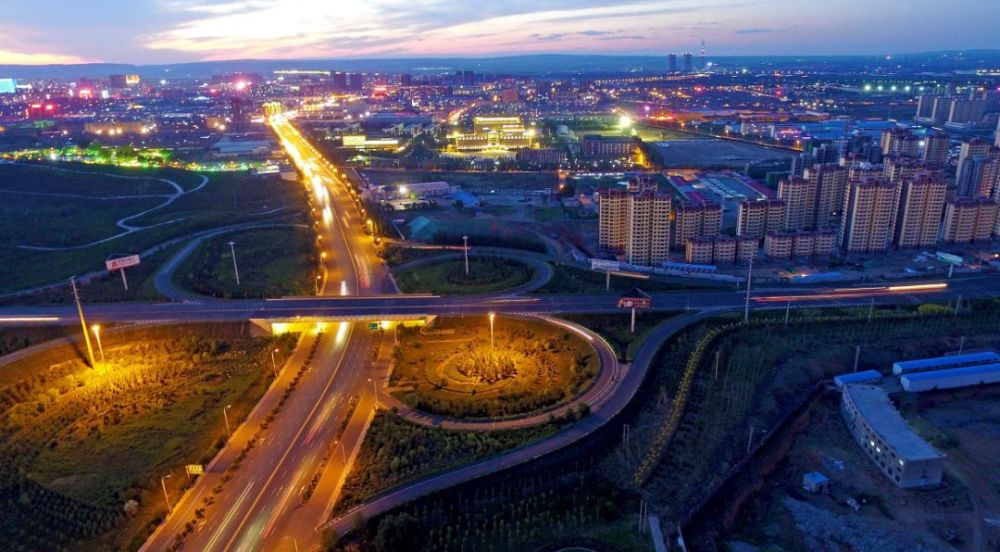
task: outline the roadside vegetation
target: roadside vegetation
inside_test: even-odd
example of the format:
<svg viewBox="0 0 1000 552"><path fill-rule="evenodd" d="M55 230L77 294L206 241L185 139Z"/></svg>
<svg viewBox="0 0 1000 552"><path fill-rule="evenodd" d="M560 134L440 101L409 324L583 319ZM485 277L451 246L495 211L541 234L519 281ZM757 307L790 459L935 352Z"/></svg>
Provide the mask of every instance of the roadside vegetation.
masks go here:
<svg viewBox="0 0 1000 552"><path fill-rule="evenodd" d="M309 228L295 227L274 227L249 230L224 234L205 240L182 265L176 275L182 286L200 294L223 298L267 298L314 295L317 283L319 261L316 253L315 236ZM241 284L236 283L230 240L234 245Z"/></svg>
<svg viewBox="0 0 1000 552"><path fill-rule="evenodd" d="M453 467L463 465L523 446L555 433L561 426L555 422L522 429L502 431L456 431L417 425L403 420L391 411L380 410L376 415L346 481L333 515L339 515L381 492Z"/></svg>
<svg viewBox="0 0 1000 552"><path fill-rule="evenodd" d="M396 266L413 261L442 255L450 252L442 249L428 249L404 247L389 245L382 249L380 254L388 266Z"/></svg>
<svg viewBox="0 0 1000 552"><path fill-rule="evenodd" d="M581 393L593 381L600 369L600 360L592 347L571 331L541 321L497 316L494 331L495 347L491 346L489 321L485 316L474 319L454 318L438 319L432 328L403 328L395 352L395 364L390 383L393 394L409 405L424 412L458 418L493 418L521 415L558 405Z"/></svg>
<svg viewBox="0 0 1000 552"><path fill-rule="evenodd" d="M509 258L474 256L469 258L469 275L465 273L464 259L452 259L400 271L394 275L397 284L403 293L428 293L442 295L478 294L502 291L526 284L535 276L535 269L526 264Z"/></svg>
<svg viewBox="0 0 1000 552"><path fill-rule="evenodd" d="M251 410L272 379L269 352L277 347L281 356L292 350L294 337L250 338L243 324L151 328L124 332L105 331L102 335L106 363L96 351L98 367L87 368L76 345L64 345L5 366L0 373L0 499L4 515L0 520L0 548L5 550L136 549L165 512L159 478L185 464L208 463L224 442L225 428L221 409L230 404L229 419L235 425ZM182 476L168 481L168 491L176 495L186 482Z"/></svg>
<svg viewBox="0 0 1000 552"><path fill-rule="evenodd" d="M604 337L611 345L620 360L631 361L634 353L642 342L654 328L661 323L678 315L680 313L659 311L649 312L638 311L636 315L636 332L631 332L631 312L625 311L621 313L562 315L561 317L569 321L574 322L590 329Z"/></svg>

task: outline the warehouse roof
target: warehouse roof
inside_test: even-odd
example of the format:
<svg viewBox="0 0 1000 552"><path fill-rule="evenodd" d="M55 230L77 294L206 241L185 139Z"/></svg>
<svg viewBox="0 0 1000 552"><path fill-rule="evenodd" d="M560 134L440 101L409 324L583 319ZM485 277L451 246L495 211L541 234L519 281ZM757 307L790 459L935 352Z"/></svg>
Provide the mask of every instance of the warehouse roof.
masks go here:
<svg viewBox="0 0 1000 552"><path fill-rule="evenodd" d="M969 376L981 374L991 374L1000 372L1000 363L995 364L988 364L930 371L902 375L909 381L922 381L938 379L942 379L959 376Z"/></svg>
<svg viewBox="0 0 1000 552"><path fill-rule="evenodd" d="M963 354L896 362L893 366L894 375L909 372L929 370L937 368L943 368L966 364L983 364L993 362L1000 362L1000 355L995 350Z"/></svg>
<svg viewBox="0 0 1000 552"><path fill-rule="evenodd" d="M842 374L834 377L834 382L838 388L850 383L859 383L877 381L882 378L882 374L874 370L864 370L866 371L848 373Z"/></svg>
<svg viewBox="0 0 1000 552"><path fill-rule="evenodd" d="M891 403L884 389L879 386L852 384L844 387L844 393L848 395L867 424L905 461L923 460L940 458L944 456L916 434Z"/></svg>

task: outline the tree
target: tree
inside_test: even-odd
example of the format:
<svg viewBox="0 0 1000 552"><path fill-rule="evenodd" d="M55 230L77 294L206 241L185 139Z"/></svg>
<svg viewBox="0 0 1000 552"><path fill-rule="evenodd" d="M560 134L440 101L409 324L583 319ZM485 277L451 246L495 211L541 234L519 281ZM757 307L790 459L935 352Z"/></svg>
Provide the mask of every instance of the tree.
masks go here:
<svg viewBox="0 0 1000 552"><path fill-rule="evenodd" d="M373 544L374 551L383 552L392 552L404 550L419 550L422 541L419 524L415 517L407 513L386 516L379 524Z"/></svg>

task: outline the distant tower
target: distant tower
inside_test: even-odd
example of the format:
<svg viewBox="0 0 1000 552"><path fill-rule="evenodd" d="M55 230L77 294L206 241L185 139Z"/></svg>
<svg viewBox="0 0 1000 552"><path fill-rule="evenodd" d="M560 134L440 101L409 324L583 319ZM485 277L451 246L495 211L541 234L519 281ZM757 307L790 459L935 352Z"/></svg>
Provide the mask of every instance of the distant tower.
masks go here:
<svg viewBox="0 0 1000 552"><path fill-rule="evenodd" d="M677 55L676 53L672 53L668 55L668 73L678 73Z"/></svg>
<svg viewBox="0 0 1000 552"><path fill-rule="evenodd" d="M706 53L705 42L703 38L701 41L701 52L700 67L703 71L705 69L706 65L705 59L706 55Z"/></svg>

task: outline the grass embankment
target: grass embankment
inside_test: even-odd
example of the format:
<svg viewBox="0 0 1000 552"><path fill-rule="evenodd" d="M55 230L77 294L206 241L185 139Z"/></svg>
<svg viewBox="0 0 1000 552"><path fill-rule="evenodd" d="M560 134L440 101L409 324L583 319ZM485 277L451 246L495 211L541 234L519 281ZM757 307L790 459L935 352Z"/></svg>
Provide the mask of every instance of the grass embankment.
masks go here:
<svg viewBox="0 0 1000 552"><path fill-rule="evenodd" d="M252 298L314 295L318 263L314 233L308 228L282 227L249 230L217 236L203 242L181 266L176 276L183 287L200 294L226 298ZM230 240L234 245L241 284L236 284Z"/></svg>
<svg viewBox="0 0 1000 552"><path fill-rule="evenodd" d="M539 294L591 294L607 292L607 274L603 272L591 271L565 265L561 263L553 263L554 274L550 281L532 293ZM708 283L701 283L689 280L660 278L640 279L611 275L611 289L609 293L620 293L636 288L649 292L719 289L721 286Z"/></svg>
<svg viewBox="0 0 1000 552"><path fill-rule="evenodd" d="M631 332L631 314L595 314L565 315L561 317L589 328L604 337L611 345L620 360L631 361L634 353L652 330L663 322L680 314L673 312L641 312L636 313L636 332Z"/></svg>
<svg viewBox="0 0 1000 552"><path fill-rule="evenodd" d="M428 293L442 295L482 294L507 290L527 283L535 276L535 270L531 266L512 259L476 256L469 258L469 275L465 273L464 259L448 260L398 272L394 277L402 293Z"/></svg>
<svg viewBox="0 0 1000 552"><path fill-rule="evenodd" d="M401 247L389 245L381 252L381 256L388 266L397 266L411 261L438 256L451 252L451 251L440 249L429 249Z"/></svg>
<svg viewBox="0 0 1000 552"><path fill-rule="evenodd" d="M595 378L600 368L599 358L591 346L571 331L539 321L504 317L496 317L493 349L490 344L490 326L487 317L438 319L433 330L423 333L418 329L403 329L395 353L395 365L390 383L396 390L393 394L418 410L458 418L491 418L520 415L557 405L578 394Z"/></svg>
<svg viewBox="0 0 1000 552"><path fill-rule="evenodd" d="M253 177L240 173L211 173L206 187L185 195L166 207L129 221L131 225L149 228L85 248L62 251L42 251L23 249L21 245L77 246L123 232L114 223L118 218L137 213L164 201L160 198L109 199L105 200L39 196L17 196L2 213L0 228L0 265L18 268L0 272L0 293L65 281L69 276L103 269L105 259L110 256L136 253L171 239L211 228L284 215L304 220L306 209L305 190L298 184L286 182L276 177ZM0 188L43 193L62 193L81 178L115 181L113 192L127 191L127 195L136 195L152 186L142 179L126 180L109 178L103 173L124 174L145 178L167 178L175 181L185 189L194 189L201 180L200 174L167 169L142 169L128 170L65 163L57 166L94 172L94 176L58 171L41 164L36 168L48 176L32 186L15 179Z"/></svg>
<svg viewBox="0 0 1000 552"><path fill-rule="evenodd" d="M272 379L269 351L277 347L282 357L293 348L292 338L249 338L244 324L153 328L119 333L107 331L102 336L107 362L93 369L85 366L78 346L62 346L6 366L0 373L0 496L5 514L0 525L0 547L7 550L96 549L136 549L164 512L159 477L188 464L209 462L226 437L222 408L230 404L229 421L235 425L251 410ZM176 497L187 480L176 476L166 482L168 490Z"/></svg>
<svg viewBox="0 0 1000 552"><path fill-rule="evenodd" d="M493 456L504 451L514 449L552 434L560 427L556 424L546 424L529 428L505 431L455 431L416 425L405 421L389 411L379 411L367 434L352 471L346 480L334 513L340 514L382 492L428 475Z"/></svg>
<svg viewBox="0 0 1000 552"><path fill-rule="evenodd" d="M679 337L662 353L647 405L641 409L633 431L634 452L640 460L626 465L633 473L633 484L641 484L674 519L685 514L745 456L751 427L756 428L757 438L803 400L818 381L852 370L856 344L861 346L859 370L878 369L886 373L894 360L938 355L957 349L960 336L967 336L966 348L988 345L995 337L995 330L1000 320L1000 305L980 304L973 313L957 317L946 314L932 314L938 309L900 310L877 311L874 319L869 322L865 311L808 311L797 313L792 323L785 327L782 315L761 315L748 327L731 319L709 321Z"/></svg>

